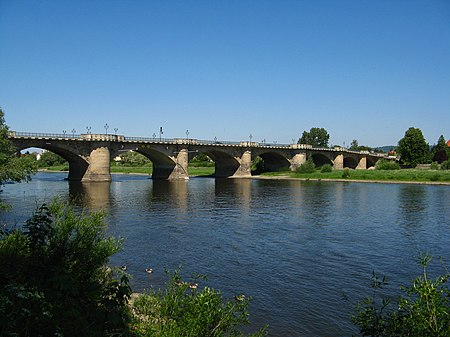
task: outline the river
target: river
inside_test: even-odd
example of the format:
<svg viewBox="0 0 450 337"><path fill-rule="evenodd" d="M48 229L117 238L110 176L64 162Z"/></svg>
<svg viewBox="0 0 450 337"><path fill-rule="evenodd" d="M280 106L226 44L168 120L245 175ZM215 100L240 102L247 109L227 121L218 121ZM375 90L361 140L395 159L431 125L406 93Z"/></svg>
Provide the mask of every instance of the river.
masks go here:
<svg viewBox="0 0 450 337"><path fill-rule="evenodd" d="M221 290L226 298L241 293L251 296L250 317L252 329L268 323L270 336L350 336L358 332L349 319L357 301L370 293L370 280L373 270L389 279L388 293L398 293L399 285L408 283L421 271L416 262L419 251L427 251L450 262L450 186L332 182L311 182L282 180L192 178L188 181L153 181L146 176L130 175L113 175L112 183L70 183L64 180L66 173L37 173L30 183L10 184L4 186L1 195L3 201L13 206L11 211L1 213L1 223L22 224L37 206L54 196L73 201L78 208L107 211L108 231L125 239L123 251L112 258L112 265L127 265L134 291L161 287L166 280L164 269L173 270L181 265L183 276L196 272L207 275L207 281L200 282L200 288L205 285ZM148 266L155 270L151 276L144 271Z"/></svg>

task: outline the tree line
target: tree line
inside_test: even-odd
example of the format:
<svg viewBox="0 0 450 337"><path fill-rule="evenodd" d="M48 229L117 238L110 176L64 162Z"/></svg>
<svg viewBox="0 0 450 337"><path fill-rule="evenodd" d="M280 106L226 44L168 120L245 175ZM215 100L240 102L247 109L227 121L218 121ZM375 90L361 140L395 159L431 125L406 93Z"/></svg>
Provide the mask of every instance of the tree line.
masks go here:
<svg viewBox="0 0 450 337"><path fill-rule="evenodd" d="M433 163L441 164L441 168L446 169L450 169L449 157L450 159L450 148L447 144L443 135L440 136L435 145L431 146L426 142L422 132L419 128L411 127L405 133L404 137L399 140L398 144L393 150L399 155L401 164L407 167L415 167L420 164L428 164ZM323 128L313 127L308 131L304 131L298 141L299 144L306 144L321 148L328 148L330 134ZM367 146L360 146L355 138L350 144L348 150L361 151L373 151L375 150Z"/></svg>

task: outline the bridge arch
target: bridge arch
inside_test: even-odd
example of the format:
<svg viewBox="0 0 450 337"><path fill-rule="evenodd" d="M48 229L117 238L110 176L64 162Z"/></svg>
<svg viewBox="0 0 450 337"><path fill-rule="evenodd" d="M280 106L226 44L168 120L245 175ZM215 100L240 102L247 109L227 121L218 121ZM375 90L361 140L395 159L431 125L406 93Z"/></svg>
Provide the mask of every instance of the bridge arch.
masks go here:
<svg viewBox="0 0 450 337"><path fill-rule="evenodd" d="M222 178L229 177L233 176L238 170L240 166L239 161L232 155L228 153L218 150L208 149L201 152L209 156L215 163L215 171L214 176Z"/></svg>
<svg viewBox="0 0 450 337"><path fill-rule="evenodd" d="M344 163L343 161L344 168L356 169L358 165L358 160L355 158L351 156L345 156L344 159Z"/></svg>
<svg viewBox="0 0 450 337"><path fill-rule="evenodd" d="M42 143L42 144L33 145L32 147L38 148L52 152L58 155L64 159L69 163L69 171L67 179L70 181L80 181L88 170L89 164L83 157L77 154L66 148L49 144ZM24 144L17 147L18 151L20 151L30 147L30 146Z"/></svg>
<svg viewBox="0 0 450 337"><path fill-rule="evenodd" d="M367 167L367 168L374 167L375 167L376 163L377 160L378 162L379 158L378 157L376 161L375 159L373 158L368 156L366 157L367 159L367 163L366 161Z"/></svg>
<svg viewBox="0 0 450 337"><path fill-rule="evenodd" d="M288 170L291 164L287 158L279 153L273 152L263 152L259 154L259 158L260 156L264 162L264 169L267 171L274 172L282 170Z"/></svg>
<svg viewBox="0 0 450 337"><path fill-rule="evenodd" d="M139 148L135 150L153 162L152 179L169 179L172 173L177 170L181 170L185 177L188 177L187 165L182 165L185 163L178 162L178 157L175 153L174 157L169 156L165 153L151 148Z"/></svg>
<svg viewBox="0 0 450 337"><path fill-rule="evenodd" d="M320 167L327 164L333 165L333 161L326 155L322 153L320 153L314 152L316 153L312 153L310 157L312 158L314 163L316 167Z"/></svg>

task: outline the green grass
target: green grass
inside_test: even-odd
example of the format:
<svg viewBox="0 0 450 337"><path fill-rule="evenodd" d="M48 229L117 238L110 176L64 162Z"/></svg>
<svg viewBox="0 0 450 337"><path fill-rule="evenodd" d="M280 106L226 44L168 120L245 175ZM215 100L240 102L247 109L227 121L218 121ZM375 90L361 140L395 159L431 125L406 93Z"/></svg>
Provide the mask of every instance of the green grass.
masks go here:
<svg viewBox="0 0 450 337"><path fill-rule="evenodd" d="M355 180L397 181L402 182L408 181L415 182L450 182L450 170L427 170L405 169L399 170L349 170L350 177L346 179ZM288 176L292 178L309 179L343 179L343 170L334 170L331 172L320 172L320 169L316 169L314 173L298 173L289 171L275 172L267 172L260 175L270 177ZM111 167L111 172L116 173L133 174L131 173L142 174L146 174L151 175L152 171L152 166L130 167L116 165ZM189 166L188 171L190 176L208 176L214 174L215 167L201 167ZM57 171L68 171L68 166L66 165L47 167L46 170Z"/></svg>
<svg viewBox="0 0 450 337"><path fill-rule="evenodd" d="M213 167L193 167L189 166L188 169L189 176L208 176L214 174L215 170L215 168Z"/></svg>
<svg viewBox="0 0 450 337"><path fill-rule="evenodd" d="M137 167L117 166L111 166L111 173L115 173L132 174L132 173L139 174L146 174L151 175L152 171L152 167L147 166Z"/></svg>
<svg viewBox="0 0 450 337"><path fill-rule="evenodd" d="M111 172L114 173L122 173L129 174L133 173L142 174L147 174L151 175L152 171L152 167L145 166L143 167L135 167L115 166L111 166ZM215 168L213 167L193 167L189 166L188 170L189 174L189 176L207 176L213 174L214 174Z"/></svg>
<svg viewBox="0 0 450 337"><path fill-rule="evenodd" d="M443 170L427 170L405 169L399 170L349 170L350 176L346 179L355 180L397 181L402 182L406 181L417 182L450 182L450 170L441 171ZM321 173L319 169L314 172L301 174L293 172L269 172L261 174L264 176L288 176L293 178L314 179L343 179L343 170L335 170L331 172Z"/></svg>

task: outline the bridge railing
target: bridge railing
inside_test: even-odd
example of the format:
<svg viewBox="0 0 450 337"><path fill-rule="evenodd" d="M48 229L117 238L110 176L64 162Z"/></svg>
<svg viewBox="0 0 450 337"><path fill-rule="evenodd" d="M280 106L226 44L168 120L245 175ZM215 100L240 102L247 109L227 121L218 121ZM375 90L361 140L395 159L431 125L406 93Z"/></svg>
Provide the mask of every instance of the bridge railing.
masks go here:
<svg viewBox="0 0 450 337"><path fill-rule="evenodd" d="M8 131L8 136L11 137L25 137L46 138L62 138L66 139L71 138L69 139L80 138L80 134L70 133L61 134L57 133L30 133L26 132Z"/></svg>
<svg viewBox="0 0 450 337"><path fill-rule="evenodd" d="M341 151L349 153L362 154L367 154L376 157L386 157L386 154L380 153L369 153L366 151L353 151L341 147L331 148L314 148L310 145L302 144L282 144L262 142L238 141L228 141L215 139L213 140L202 140L190 138L170 138L148 137L127 137L122 135L108 134L87 134L65 133L34 133L26 132L8 131L8 137L41 138L73 139L88 140L119 141L142 142L146 142L153 143L158 142L182 144L202 145L233 146L263 147L270 148L281 148L302 149L306 149L314 151Z"/></svg>

